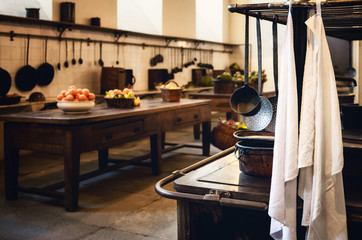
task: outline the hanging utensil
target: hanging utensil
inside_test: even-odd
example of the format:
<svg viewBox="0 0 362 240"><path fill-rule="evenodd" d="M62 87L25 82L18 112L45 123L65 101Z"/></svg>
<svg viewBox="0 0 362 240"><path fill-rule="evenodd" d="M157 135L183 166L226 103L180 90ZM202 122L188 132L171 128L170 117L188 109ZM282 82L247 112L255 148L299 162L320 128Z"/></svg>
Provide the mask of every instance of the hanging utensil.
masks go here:
<svg viewBox="0 0 362 240"><path fill-rule="evenodd" d="M267 98L261 96L262 94L262 87L261 89L262 81L262 54L261 41L260 18L258 17L256 18L257 36L258 60L258 91L260 95L261 101L261 106L259 111L255 114L251 116L243 116L243 121L250 131L260 131L264 129L270 124L273 114L273 110L272 105Z"/></svg>
<svg viewBox="0 0 362 240"><path fill-rule="evenodd" d="M62 41L58 40L59 46L58 50L59 52L58 56L59 58L58 64L57 65L57 69L60 70L61 70L61 42Z"/></svg>
<svg viewBox="0 0 362 240"><path fill-rule="evenodd" d="M100 43L100 58L98 62L101 67L103 67L104 63L102 59L102 40Z"/></svg>
<svg viewBox="0 0 362 240"><path fill-rule="evenodd" d="M76 64L75 53L75 42L73 39L72 46L73 58L71 62L72 62L73 66L74 65Z"/></svg>
<svg viewBox="0 0 362 240"><path fill-rule="evenodd" d="M155 47L153 48L153 52L152 56L153 56L150 60L150 64L152 67L157 65L157 60L155 55L156 49L155 51Z"/></svg>
<svg viewBox="0 0 362 240"><path fill-rule="evenodd" d="M277 24L278 18L276 15L273 20L272 30L273 38L273 65L274 71L273 69L274 74L275 96L268 98L271 104L272 104L273 114L272 119L268 126L265 129L266 131L271 132L275 132L275 123L277 110L278 94L278 45L277 28Z"/></svg>
<svg viewBox="0 0 362 240"><path fill-rule="evenodd" d="M0 67L0 80L1 78L0 85L0 97L3 96L5 96L7 94L11 87L12 80L10 75L9 72L4 69Z"/></svg>
<svg viewBox="0 0 362 240"><path fill-rule="evenodd" d="M78 63L81 64L83 63L82 54L82 41L80 41L80 56L78 60Z"/></svg>
<svg viewBox="0 0 362 240"><path fill-rule="evenodd" d="M40 86L44 86L48 85L52 82L54 75L54 67L50 64L47 61L47 52L48 40L49 39L45 38L45 62L40 65L37 69L38 77L39 77L37 83Z"/></svg>
<svg viewBox="0 0 362 240"><path fill-rule="evenodd" d="M164 60L164 58L162 54L161 53L161 47L158 48L158 53L155 57L155 58L157 62L158 63L162 63Z"/></svg>
<svg viewBox="0 0 362 240"><path fill-rule="evenodd" d="M233 110L238 113L247 116L253 115L259 111L261 104L261 99L257 91L253 88L249 86L249 75L248 77L249 69L249 15L247 12L245 15L245 58L244 81L244 86L234 91L230 99L230 105Z"/></svg>
<svg viewBox="0 0 362 240"><path fill-rule="evenodd" d="M29 56L30 36L28 35L27 39L27 44L26 65L19 69L15 77L15 83L18 89L22 91L28 91L32 90L35 86L37 82L37 78L38 78L36 69L28 64Z"/></svg>
<svg viewBox="0 0 362 240"><path fill-rule="evenodd" d="M353 78L356 76L356 71L352 66L352 41L349 41L349 66L346 70L345 76Z"/></svg>
<svg viewBox="0 0 362 240"><path fill-rule="evenodd" d="M66 61L64 63L64 67L67 68L68 68L69 65L68 60L68 47L67 40L65 40L66 50Z"/></svg>
<svg viewBox="0 0 362 240"><path fill-rule="evenodd" d="M119 62L119 43L117 43L117 58L116 63L118 66Z"/></svg>

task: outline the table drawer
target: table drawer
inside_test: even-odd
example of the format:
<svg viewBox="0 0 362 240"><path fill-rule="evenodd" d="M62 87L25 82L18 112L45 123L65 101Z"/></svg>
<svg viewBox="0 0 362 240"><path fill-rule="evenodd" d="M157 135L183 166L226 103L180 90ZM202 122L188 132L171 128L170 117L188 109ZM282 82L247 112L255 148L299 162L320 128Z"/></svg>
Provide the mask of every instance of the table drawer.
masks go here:
<svg viewBox="0 0 362 240"><path fill-rule="evenodd" d="M200 122L201 116L200 118L200 113L199 109L184 109L176 112L175 113L174 118L174 122L175 126L180 125L191 123L196 123Z"/></svg>
<svg viewBox="0 0 362 240"><path fill-rule="evenodd" d="M136 121L120 123L114 122L116 123L110 123L99 128L93 129L93 138L97 138L97 144L101 145L102 144L108 143L135 136L143 133L143 122L142 120L138 120Z"/></svg>

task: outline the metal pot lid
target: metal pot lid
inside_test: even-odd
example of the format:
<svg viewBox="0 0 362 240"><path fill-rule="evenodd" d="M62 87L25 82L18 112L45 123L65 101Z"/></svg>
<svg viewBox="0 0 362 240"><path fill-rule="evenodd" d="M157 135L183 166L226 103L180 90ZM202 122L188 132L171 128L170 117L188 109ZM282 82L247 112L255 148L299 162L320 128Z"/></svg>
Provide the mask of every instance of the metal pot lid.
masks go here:
<svg viewBox="0 0 362 240"><path fill-rule="evenodd" d="M268 99L264 97L261 97L261 107L259 111L254 115L250 116L243 116L243 120L248 129L252 131L260 131L264 129L268 126L272 119L273 115L273 109L272 105Z"/></svg>

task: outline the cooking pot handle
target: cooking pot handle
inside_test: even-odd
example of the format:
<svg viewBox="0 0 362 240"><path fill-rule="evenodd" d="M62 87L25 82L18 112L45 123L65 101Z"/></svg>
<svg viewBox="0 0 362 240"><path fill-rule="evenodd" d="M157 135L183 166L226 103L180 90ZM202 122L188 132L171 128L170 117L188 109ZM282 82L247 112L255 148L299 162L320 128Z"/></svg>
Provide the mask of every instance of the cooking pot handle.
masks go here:
<svg viewBox="0 0 362 240"><path fill-rule="evenodd" d="M136 83L136 79L134 75L132 76L132 80L131 84L132 86Z"/></svg>
<svg viewBox="0 0 362 240"><path fill-rule="evenodd" d="M239 147L235 147L234 154L235 157L240 160L240 159L243 155L247 153L247 150L244 149Z"/></svg>

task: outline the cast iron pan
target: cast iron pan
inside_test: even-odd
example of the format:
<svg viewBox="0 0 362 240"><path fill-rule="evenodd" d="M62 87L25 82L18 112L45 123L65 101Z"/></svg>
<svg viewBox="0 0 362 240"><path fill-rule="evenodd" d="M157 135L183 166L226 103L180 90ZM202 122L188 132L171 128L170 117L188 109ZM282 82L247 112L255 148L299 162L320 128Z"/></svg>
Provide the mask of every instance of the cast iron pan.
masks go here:
<svg viewBox="0 0 362 240"><path fill-rule="evenodd" d="M11 85L11 77L9 73L4 69L0 68L0 96L3 96L7 94L10 89Z"/></svg>
<svg viewBox="0 0 362 240"><path fill-rule="evenodd" d="M10 74L5 70L6 69L0 68L0 96L3 96L7 94L10 89L11 85L11 78Z"/></svg>
<svg viewBox="0 0 362 240"><path fill-rule="evenodd" d="M30 38L28 35L27 47L26 66L24 66L17 71L15 78L15 83L17 88L22 91L28 91L32 90L35 86L37 82L38 77L36 69L28 64L29 52L29 48Z"/></svg>
<svg viewBox="0 0 362 240"><path fill-rule="evenodd" d="M48 40L46 37L45 42L45 62L40 65L37 69L38 76L39 76L37 84L40 86L44 86L48 85L52 82L54 75L54 67L50 64L47 61L47 44Z"/></svg>

